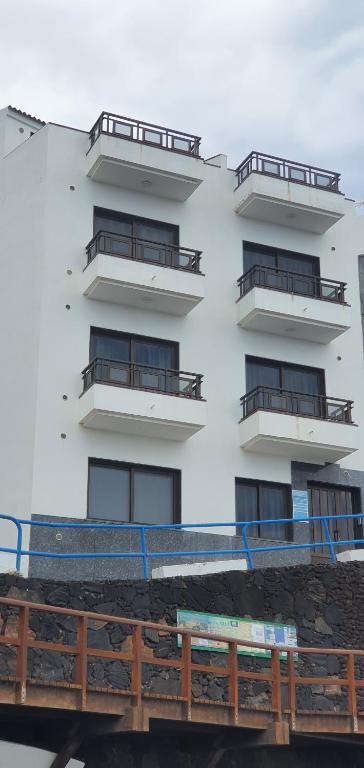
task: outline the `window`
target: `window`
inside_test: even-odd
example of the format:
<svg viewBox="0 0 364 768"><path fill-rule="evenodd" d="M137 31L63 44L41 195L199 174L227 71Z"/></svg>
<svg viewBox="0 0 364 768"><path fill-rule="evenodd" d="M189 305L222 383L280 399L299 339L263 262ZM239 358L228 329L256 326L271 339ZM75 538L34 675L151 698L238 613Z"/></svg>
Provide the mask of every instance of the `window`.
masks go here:
<svg viewBox="0 0 364 768"><path fill-rule="evenodd" d="M94 236L99 235L101 247L115 255L176 268L191 268L191 254L179 249L179 227L174 225L99 208L94 208Z"/></svg>
<svg viewBox="0 0 364 768"><path fill-rule="evenodd" d="M325 396L325 379L324 370L306 367L251 357L246 357L246 394L250 393L258 387L267 388L266 393L263 388L258 394L258 403L251 401L252 411L259 407L274 410L286 411L292 413L309 416L323 417L323 410L326 406L320 396ZM304 397L287 397L287 393L297 393ZM270 392L271 388L278 392Z"/></svg>
<svg viewBox="0 0 364 768"><path fill-rule="evenodd" d="M90 345L90 363L97 358L98 362L97 377L110 383L162 391L173 391L177 385L176 376L165 374L166 370L178 371L179 359L178 343L154 339L140 336L124 334L103 329L91 328ZM115 361L115 366L109 363Z"/></svg>
<svg viewBox="0 0 364 768"><path fill-rule="evenodd" d="M99 208L94 208L94 235L102 230L108 232L137 238L167 245L179 245L179 228L173 225L117 212Z"/></svg>
<svg viewBox="0 0 364 768"><path fill-rule="evenodd" d="M236 521L242 522L291 518L291 495L289 486L265 482L236 479L235 484L236 508ZM247 527L247 536L276 540L291 540L292 536L291 526L284 523L278 523L262 524ZM240 526L236 533L241 534Z"/></svg>
<svg viewBox="0 0 364 768"><path fill-rule="evenodd" d="M304 275L313 276L320 276L320 263L318 257L309 256L274 248L248 242L243 242L243 257L244 273L256 265L269 268L294 272Z"/></svg>
<svg viewBox="0 0 364 768"><path fill-rule="evenodd" d="M113 520L117 522L155 524L172 524L180 521L180 472L175 470L114 462L95 459L89 459L88 495L88 517L103 520Z"/></svg>

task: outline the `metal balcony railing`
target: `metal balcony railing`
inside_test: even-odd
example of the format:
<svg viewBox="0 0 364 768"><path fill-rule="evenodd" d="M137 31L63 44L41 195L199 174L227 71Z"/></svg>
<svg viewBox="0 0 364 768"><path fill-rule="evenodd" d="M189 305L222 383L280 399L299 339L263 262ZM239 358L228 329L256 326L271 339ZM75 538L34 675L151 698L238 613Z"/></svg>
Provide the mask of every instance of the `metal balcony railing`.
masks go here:
<svg viewBox="0 0 364 768"><path fill-rule="evenodd" d="M200 157L199 151L201 139L200 137L182 132L107 112L102 112L92 128L89 135L91 147L102 133L126 140L134 141L175 152L193 156Z"/></svg>
<svg viewBox="0 0 364 768"><path fill-rule="evenodd" d="M336 398L331 398L324 395L305 394L266 386L258 386L242 397L241 402L243 410L242 420L259 410L263 410L298 416L308 417L348 424L353 424L352 413L353 401Z"/></svg>
<svg viewBox="0 0 364 768"><path fill-rule="evenodd" d="M255 265L240 277L237 281L239 288L239 300L255 287L260 287L323 300L346 305L345 296L346 283L332 280L313 275L308 275L260 265Z"/></svg>
<svg viewBox="0 0 364 768"><path fill-rule="evenodd" d="M175 396L201 400L202 396L201 391L202 375L136 363L128 361L118 361L97 357L82 371L83 385L83 392L87 391L93 384L98 383L147 391L152 391Z"/></svg>
<svg viewBox="0 0 364 768"><path fill-rule="evenodd" d="M257 173L272 177L284 179L288 181L338 193L339 187L340 174L316 167L288 160L259 152L252 151L236 169L237 187L239 187L252 172Z"/></svg>
<svg viewBox="0 0 364 768"><path fill-rule="evenodd" d="M118 257L171 268L200 274L201 251L195 250L174 245L145 240L140 238L112 233L104 231L99 231L86 246L87 267L99 252Z"/></svg>

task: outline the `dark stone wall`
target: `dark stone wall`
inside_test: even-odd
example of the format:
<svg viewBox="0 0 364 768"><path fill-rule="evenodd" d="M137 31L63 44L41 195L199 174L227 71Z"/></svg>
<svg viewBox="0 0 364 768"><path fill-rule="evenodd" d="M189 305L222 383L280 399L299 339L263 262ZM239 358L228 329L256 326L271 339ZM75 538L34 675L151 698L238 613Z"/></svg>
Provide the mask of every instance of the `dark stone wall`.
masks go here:
<svg viewBox="0 0 364 768"><path fill-rule="evenodd" d="M44 581L9 575L0 575L0 594L66 607L175 625L177 607L293 624L297 626L299 644L324 648L349 646L362 648L364 632L364 563L306 566L227 573L208 576L149 581L119 582L111 581L88 583ZM39 639L74 644L76 637L75 619L54 615L41 616L33 611L30 623L32 635ZM72 680L74 657L34 649L29 655L30 673L34 678L45 675L54 680ZM116 659L103 664L99 658L90 659L88 674L90 684L128 689L130 678L130 668ZM95 620L90 625L88 642L94 647L127 651L130 643L130 628ZM338 710L346 706L345 690L318 685L298 691L298 699L303 708ZM175 695L180 691L179 670L145 666L143 683L145 690ZM323 676L344 673L344 659L315 655L302 658L299 667L301 673ZM146 630L144 634L145 650L155 657L177 658L180 652L173 637L160 632ZM226 700L227 679L194 673L193 691L194 697ZM270 684L263 681L241 681L240 700L246 703L268 703L270 699ZM15 661L13 649L1 646L0 651L0 674L13 674ZM1 608L1 633L16 631L17 618L12 610ZM254 670L270 669L268 660L239 656L239 667ZM194 651L194 659L203 663L224 664L225 655Z"/></svg>
<svg viewBox="0 0 364 768"><path fill-rule="evenodd" d="M296 624L299 644L321 648L344 647L362 648L364 632L364 563L316 565L228 573L208 576L148 581L61 582L22 578L16 575L0 575L0 595L60 606L175 625L177 607ZM120 765L129 768L200 768L210 745L210 739L193 740L194 736L162 731L144 735L139 734L99 738L85 751L86 768L115 768ZM311 742L307 747L294 744L287 748L233 750L222 758L218 768L237 768L246 763L252 768L284 768L293 765L297 768L345 768L364 768L363 750L340 746L333 748L328 745L322 750ZM74 669L72 656L32 649L29 653L30 677L71 682ZM74 645L76 637L75 619L52 614L43 616L31 611L30 624L31 637ZM130 686L130 668L119 661L103 661L95 657L89 660L88 676L90 685L124 689ZM317 684L298 692L298 705L304 709L340 711L346 707L345 690ZM127 650L130 639L129 628L94 620L90 622L88 643L96 648ZM144 691L179 694L179 670L145 665L143 675ZM145 653L158 658L174 658L180 653L174 640L163 631L145 630L143 638ZM316 655L300 661L298 674L312 674L321 677L345 673L341 658ZM193 697L224 701L226 697L225 678L196 673L193 682ZM244 681L239 696L240 702L263 705L270 702L270 684L263 681ZM17 613L12 609L1 607L0 633L17 635ZM16 657L10 647L0 646L0 676L14 674ZM268 660L239 656L240 669L269 670ZM194 651L194 660L202 663L225 664L225 654L210 654ZM360 694L359 707L364 708Z"/></svg>

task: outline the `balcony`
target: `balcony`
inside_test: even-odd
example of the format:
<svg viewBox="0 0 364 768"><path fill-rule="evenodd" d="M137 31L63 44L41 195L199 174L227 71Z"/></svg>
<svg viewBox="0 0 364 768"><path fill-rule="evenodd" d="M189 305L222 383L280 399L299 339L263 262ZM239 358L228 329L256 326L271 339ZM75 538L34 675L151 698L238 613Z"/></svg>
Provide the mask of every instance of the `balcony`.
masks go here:
<svg viewBox="0 0 364 768"><path fill-rule="evenodd" d="M99 300L182 316L187 315L204 297L204 279L200 270L201 252L187 248L148 241L129 236L119 235L101 231L90 242L86 248L87 263L82 278L81 291L90 299Z"/></svg>
<svg viewBox="0 0 364 768"><path fill-rule="evenodd" d="M109 113L103 111L90 132L90 147L86 159L86 173L92 180L178 201L186 201L201 183L203 162L199 154L200 137L173 130Z"/></svg>
<svg viewBox="0 0 364 768"><path fill-rule="evenodd" d="M346 283L336 281L312 275L303 274L258 265L253 267L238 279L239 295L237 302L237 322L242 328L322 344L327 344L345 332L351 325L351 309L345 300Z"/></svg>
<svg viewBox="0 0 364 768"><path fill-rule="evenodd" d="M264 386L259 386L240 399L244 414L239 424L240 446L246 451L283 457L292 460L320 464L337 462L356 451L359 446L358 430L352 420L352 401L317 395L302 394Z"/></svg>
<svg viewBox="0 0 364 768"><path fill-rule="evenodd" d="M176 441L185 441L206 425L206 404L202 397L201 390L202 375L194 374L133 363L96 358L82 371L83 383L83 391L80 401L80 416L79 423L88 428L113 431L140 436L155 438L163 438Z"/></svg>
<svg viewBox="0 0 364 768"><path fill-rule="evenodd" d="M318 234L324 233L345 214L345 198L339 190L339 174L311 166L252 151L236 170L236 188L234 192L234 207L237 214L282 226L286 226Z"/></svg>

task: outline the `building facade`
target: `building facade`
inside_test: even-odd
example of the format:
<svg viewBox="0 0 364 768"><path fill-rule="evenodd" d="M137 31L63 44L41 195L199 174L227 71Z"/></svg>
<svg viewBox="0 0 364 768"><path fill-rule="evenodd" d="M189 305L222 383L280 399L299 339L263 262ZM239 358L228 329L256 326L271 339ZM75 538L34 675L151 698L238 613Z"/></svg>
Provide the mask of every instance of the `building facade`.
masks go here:
<svg viewBox="0 0 364 768"><path fill-rule="evenodd" d="M10 107L0 111L0 207L2 399L1 513L38 522L52 521L166 524L228 523L282 518L282 523L251 526L250 537L260 542L322 541L322 525L292 524L292 489L308 491L310 515L349 514L362 511L364 484L363 351L358 257L363 251L364 224L354 203L343 196L338 174L253 152L233 171L223 154L203 160L198 137L103 113L89 132L43 122ZM133 531L95 531L34 527L24 526L24 548L52 551L108 551L135 548ZM33 558L30 573L99 576L141 573L138 560L61 561ZM187 548L216 548L216 530L180 535L159 531L155 542L163 549ZM351 519L332 522L332 537L351 538L361 533ZM310 558L309 551L267 553L263 563ZM14 547L14 526L2 520L4 546ZM221 535L233 537L236 527L222 526Z"/></svg>

